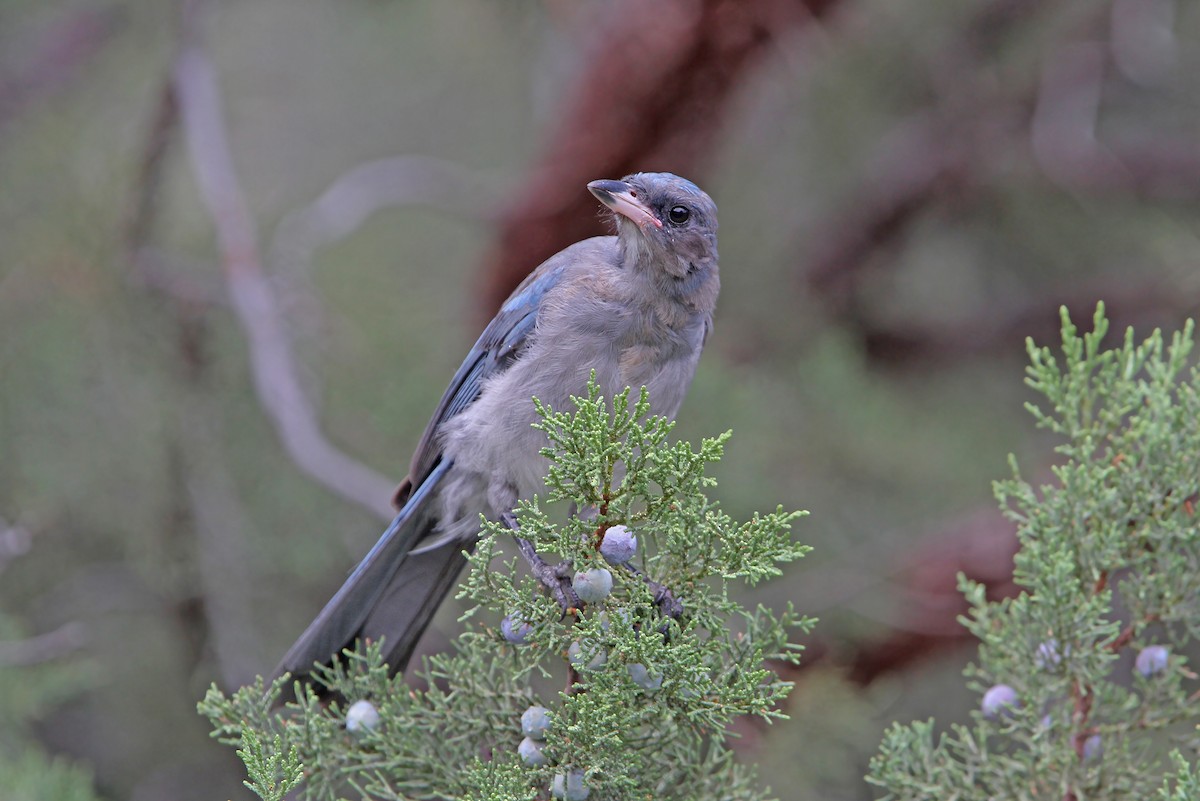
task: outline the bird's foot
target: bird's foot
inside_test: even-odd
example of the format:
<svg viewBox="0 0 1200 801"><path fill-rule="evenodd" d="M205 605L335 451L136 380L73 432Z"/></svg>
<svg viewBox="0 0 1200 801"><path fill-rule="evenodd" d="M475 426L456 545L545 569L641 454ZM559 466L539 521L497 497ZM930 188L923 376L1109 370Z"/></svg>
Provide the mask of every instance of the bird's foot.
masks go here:
<svg viewBox="0 0 1200 801"><path fill-rule="evenodd" d="M565 615L580 607L580 602L571 584L572 563L564 561L552 566L542 559L531 542L519 536L520 526L514 515L510 513L503 513L500 520L513 532L519 550L533 574L550 592L559 604Z"/></svg>
<svg viewBox="0 0 1200 801"><path fill-rule="evenodd" d="M678 600L667 586L652 579L632 564L623 565L628 571L642 580L650 590L655 604L663 615L677 620L683 613L684 608L682 603Z"/></svg>

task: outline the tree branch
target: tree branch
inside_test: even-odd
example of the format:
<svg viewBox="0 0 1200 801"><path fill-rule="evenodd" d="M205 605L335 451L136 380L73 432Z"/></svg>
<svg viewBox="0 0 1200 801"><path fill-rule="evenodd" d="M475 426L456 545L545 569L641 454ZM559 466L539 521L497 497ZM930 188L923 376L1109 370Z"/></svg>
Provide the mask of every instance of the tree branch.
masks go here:
<svg viewBox="0 0 1200 801"><path fill-rule="evenodd" d="M582 73L566 93L567 102L527 182L503 215L493 247L483 260L485 291L481 308L487 318L528 272L557 251L578 240L607 232L584 186L589 180L617 177L640 170L667 170L690 176L704 163L718 140L722 119L742 83L777 37L821 17L838 5L837 0L676 0L623 0L606 9L607 17L590 44Z"/></svg>
<svg viewBox="0 0 1200 801"><path fill-rule="evenodd" d="M393 482L332 446L319 429L315 412L305 396L278 305L261 265L256 230L238 180L227 138L219 88L213 63L192 36L186 35L173 69L173 84L186 137L188 155L205 205L214 223L225 278L233 306L247 339L254 384L261 405L271 419L288 454L303 472L340 496L366 509L381 519L391 519L390 501Z"/></svg>
<svg viewBox="0 0 1200 801"><path fill-rule="evenodd" d="M1031 0L996 0L983 6L942 53L931 61L935 83L948 74L934 104L884 136L858 189L846 203L813 229L822 233L808 242L801 269L807 285L822 297L834 316L851 322L861 333L869 356L880 361L956 359L1011 346L1040 331L1057 335L1059 305L1093 308L1097 297L1104 297L1117 316L1130 318L1181 313L1196 303L1198 293L1151 281L1132 286L1103 280L1003 307L993 302L958 325L932 328L874 320L858 289L873 266L887 265L913 226L928 215L988 191L998 179L995 165L1002 165L1010 179L1014 163L1025 168L1027 179L1047 179L1065 191L1130 195L1168 201L1200 198L1200 149L1193 144L1154 136L1138 141L1101 142L1097 135L1107 45L1088 39L1106 18L1103 14L1087 15L1073 35L1078 43L1059 44L1049 55L1039 83L1005 93L997 89L989 67L993 50L1014 30L1035 20L1040 7Z"/></svg>
<svg viewBox="0 0 1200 801"><path fill-rule="evenodd" d="M29 667L56 660L82 648L87 642L87 630L83 623L73 620L52 631L22 640L0 642L0 667Z"/></svg>

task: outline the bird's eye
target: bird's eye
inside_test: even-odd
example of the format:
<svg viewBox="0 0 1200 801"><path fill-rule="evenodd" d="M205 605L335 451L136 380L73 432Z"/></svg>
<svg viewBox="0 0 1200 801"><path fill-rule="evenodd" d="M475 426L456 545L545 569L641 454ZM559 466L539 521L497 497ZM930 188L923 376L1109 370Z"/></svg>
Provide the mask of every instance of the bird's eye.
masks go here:
<svg viewBox="0 0 1200 801"><path fill-rule="evenodd" d="M678 205L673 207L669 210L668 215L670 222L676 225L681 225L687 222L690 216L690 211L686 206Z"/></svg>

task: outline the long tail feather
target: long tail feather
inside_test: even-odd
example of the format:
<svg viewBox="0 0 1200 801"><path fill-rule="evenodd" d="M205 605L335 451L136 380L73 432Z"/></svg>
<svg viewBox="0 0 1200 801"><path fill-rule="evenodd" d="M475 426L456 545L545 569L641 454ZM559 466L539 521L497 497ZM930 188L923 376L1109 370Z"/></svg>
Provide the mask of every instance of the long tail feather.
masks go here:
<svg viewBox="0 0 1200 801"><path fill-rule="evenodd" d="M450 590L457 585L457 579L466 563L463 542L454 541L427 552L411 554L403 563L385 591L371 611L363 626L363 636L373 639L383 638L386 660L393 672L404 670L422 634Z"/></svg>
<svg viewBox="0 0 1200 801"><path fill-rule="evenodd" d="M421 605L420 596L411 596L404 585L410 580L411 569L404 569L414 545L426 536L436 524L430 502L437 486L453 463L446 461L438 465L414 492L371 550L356 567L343 585L283 657L275 672L276 677L286 672L298 677L310 672L315 664L327 664L358 637L375 639L387 635L389 650L394 637L401 640L404 631L387 622L388 615L403 608L404 604ZM421 632L409 633L414 645ZM429 621L428 614L413 620Z"/></svg>

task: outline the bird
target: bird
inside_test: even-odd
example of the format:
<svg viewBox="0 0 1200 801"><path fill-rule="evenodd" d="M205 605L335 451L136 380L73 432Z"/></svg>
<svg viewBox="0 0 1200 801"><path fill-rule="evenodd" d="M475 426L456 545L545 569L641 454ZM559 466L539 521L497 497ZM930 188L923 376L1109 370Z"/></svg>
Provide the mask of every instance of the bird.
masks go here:
<svg viewBox="0 0 1200 801"><path fill-rule="evenodd" d="M302 678L335 660L358 640L380 641L391 674L404 671L419 639L466 564L465 552L478 541L481 513L493 521L511 512L519 500L543 491L549 460L540 452L549 444L545 433L531 426L539 419L532 397L555 409L567 409L570 396L586 396L591 373L608 398L627 388L647 388L654 413L673 419L681 406L712 328L719 287L716 205L709 195L687 179L666 172L638 172L617 180L595 180L586 187L615 220L615 235L593 237L570 245L540 265L514 290L479 337L452 378L416 447L408 473L392 499L399 510L380 538L281 660L274 675Z"/></svg>

